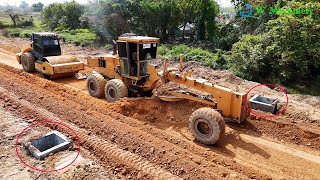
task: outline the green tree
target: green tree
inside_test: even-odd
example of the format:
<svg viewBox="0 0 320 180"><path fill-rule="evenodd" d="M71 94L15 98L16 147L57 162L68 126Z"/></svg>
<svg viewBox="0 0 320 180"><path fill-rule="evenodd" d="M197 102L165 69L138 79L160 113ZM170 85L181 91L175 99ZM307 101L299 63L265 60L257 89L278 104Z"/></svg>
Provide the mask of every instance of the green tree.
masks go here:
<svg viewBox="0 0 320 180"><path fill-rule="evenodd" d="M100 37L103 41L111 40L116 38L122 34L130 31L128 20L129 21L128 1L124 0L114 0L106 1L94 0L90 2L89 1L89 5L86 10L85 14L88 18L90 25L94 30Z"/></svg>
<svg viewBox="0 0 320 180"><path fill-rule="evenodd" d="M182 13L183 23L182 37L184 40L185 36L185 29L188 22L194 22L196 16L196 12L195 11L197 7L198 1L200 0L179 0L178 3L180 6L180 8Z"/></svg>
<svg viewBox="0 0 320 180"><path fill-rule="evenodd" d="M19 6L19 7L23 9L27 9L29 6L29 5L26 1L22 1Z"/></svg>
<svg viewBox="0 0 320 180"><path fill-rule="evenodd" d="M80 19L84 12L84 7L78 3L74 1L70 1L72 2L59 3L55 3L51 4L45 8L42 12L42 19L43 21L51 31L58 27L62 27L65 29L76 29L81 27L81 21Z"/></svg>
<svg viewBox="0 0 320 180"><path fill-rule="evenodd" d="M320 75L320 25L319 27L320 21L318 15L320 7L320 3L293 2L289 5L293 8L314 9L314 14L309 16L301 15L282 15L275 19L270 20L265 24L261 35L246 35L241 38L239 42L234 44L232 50L232 54L229 62L232 70L238 75L244 78L257 81L266 81L267 78L272 82L276 82L287 83L294 82L309 83Z"/></svg>
<svg viewBox="0 0 320 180"><path fill-rule="evenodd" d="M44 4L40 2L37 3L33 4L32 3L32 8L34 12L41 12L43 10Z"/></svg>
<svg viewBox="0 0 320 180"><path fill-rule="evenodd" d="M197 4L197 13L196 22L198 39L200 40L204 40L207 39L212 40L215 36L216 31L217 33L217 28L215 20L215 18L219 11L218 6L215 1L211 0L199 0Z"/></svg>
<svg viewBox="0 0 320 180"><path fill-rule="evenodd" d="M181 15L178 3L178 1L174 0L162 0L164 1L144 0L140 1L138 0L130 2L129 10L131 17L133 17L130 21L131 26L140 33L147 34L155 36L159 36L164 39L167 39L168 35L167 33L170 28L178 25L181 21Z"/></svg>

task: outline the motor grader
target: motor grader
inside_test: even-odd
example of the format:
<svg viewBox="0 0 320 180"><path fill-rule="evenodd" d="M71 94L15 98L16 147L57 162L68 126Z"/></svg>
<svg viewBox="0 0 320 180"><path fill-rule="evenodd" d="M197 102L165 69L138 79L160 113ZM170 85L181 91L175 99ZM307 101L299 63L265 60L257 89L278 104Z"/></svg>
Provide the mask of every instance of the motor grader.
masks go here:
<svg viewBox="0 0 320 180"><path fill-rule="evenodd" d="M160 38L135 36L120 37L116 42L118 55L107 55L88 58L88 66L94 69L87 78L87 88L90 95L99 98L105 97L109 102L114 102L124 97L148 94L152 94L152 91L159 87L159 82L163 84L173 81L181 85L184 85L196 90L209 94L211 97L205 97L191 92L167 90L164 95L158 95L159 98L165 101L174 101L183 99L187 99L203 103L213 108L201 108L192 113L189 120L189 126L196 140L202 143L210 145L216 143L219 138L224 135L225 129L225 125L224 120L221 115L240 123L248 117L248 113L244 103L245 93L234 92L230 89L209 83L208 80L191 78L192 72L183 72L182 67L183 56L180 56L180 69L172 68L168 68L168 60L164 59L164 70L157 70L156 65L149 63L156 58Z"/></svg>
<svg viewBox="0 0 320 180"><path fill-rule="evenodd" d="M41 32L43 33L32 33L31 38L31 42L27 44L22 48L21 53L17 53L16 56L17 61L22 65L24 71L28 72L32 72L37 71L42 73L45 78L50 79L75 75L75 74L84 69L84 63L80 62L75 56L69 55L61 55L61 49L57 34L51 33Z"/></svg>

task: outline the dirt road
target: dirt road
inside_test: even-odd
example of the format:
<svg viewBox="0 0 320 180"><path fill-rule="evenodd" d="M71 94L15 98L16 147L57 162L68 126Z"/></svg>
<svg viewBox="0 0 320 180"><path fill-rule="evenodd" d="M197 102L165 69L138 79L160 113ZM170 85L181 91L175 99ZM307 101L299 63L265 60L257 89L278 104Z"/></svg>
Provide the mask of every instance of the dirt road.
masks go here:
<svg viewBox="0 0 320 180"><path fill-rule="evenodd" d="M115 174L125 178L144 179L177 179L181 178L188 179L313 179L320 179L320 130L316 125L304 123L296 119L294 121L289 117L280 117L281 121L277 120L256 120L252 117L243 125L227 123L226 137L215 146L205 146L195 142L187 126L189 114L203 105L197 103L186 101L171 103L148 99L124 99L117 103L109 103L103 100L92 98L85 92L85 82L69 79L49 81L36 74L30 74L20 71L21 67L15 61L13 54L2 49L0 53L0 62L7 65L0 65L0 102L6 110L26 120L32 119L36 121L47 119L64 122L75 128L82 140L81 147L86 149L106 168L110 169ZM51 125L52 130L58 128Z"/></svg>

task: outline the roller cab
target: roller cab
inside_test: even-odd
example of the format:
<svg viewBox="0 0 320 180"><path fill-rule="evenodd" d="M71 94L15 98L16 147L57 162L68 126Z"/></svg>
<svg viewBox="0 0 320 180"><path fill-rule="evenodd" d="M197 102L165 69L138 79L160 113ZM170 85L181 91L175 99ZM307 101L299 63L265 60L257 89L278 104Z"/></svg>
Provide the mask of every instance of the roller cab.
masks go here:
<svg viewBox="0 0 320 180"><path fill-rule="evenodd" d="M74 75L80 71L84 69L84 63L80 62L75 56L67 55L61 56L61 49L57 35L53 33L32 33L31 42L24 46L21 52L16 54L16 58L19 63L22 64L24 71L31 72L38 71L44 75L44 77L50 79Z"/></svg>

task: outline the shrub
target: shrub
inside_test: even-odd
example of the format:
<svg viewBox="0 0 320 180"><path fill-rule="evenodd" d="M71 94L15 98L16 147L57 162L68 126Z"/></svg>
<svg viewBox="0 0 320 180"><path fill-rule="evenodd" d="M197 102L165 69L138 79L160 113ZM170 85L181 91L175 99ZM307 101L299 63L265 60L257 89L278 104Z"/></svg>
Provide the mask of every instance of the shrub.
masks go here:
<svg viewBox="0 0 320 180"><path fill-rule="evenodd" d="M18 27L22 27L33 26L33 20L20 20L22 21L18 21L17 25Z"/></svg>
<svg viewBox="0 0 320 180"><path fill-rule="evenodd" d="M64 28L66 27L60 26L54 29L55 32L60 32L66 29Z"/></svg>
<svg viewBox="0 0 320 180"><path fill-rule="evenodd" d="M113 49L113 45L111 44L107 44L103 47L109 50L112 50Z"/></svg>
<svg viewBox="0 0 320 180"><path fill-rule="evenodd" d="M0 23L0 29L3 29L7 27L7 25L5 25L1 20Z"/></svg>
<svg viewBox="0 0 320 180"><path fill-rule="evenodd" d="M158 54L160 58L167 58L175 60L179 60L179 56L180 54L184 54L184 60L189 61L197 61L202 63L203 65L218 69L222 69L226 67L226 62L223 55L221 50L219 50L216 54L211 52L207 50L204 50L200 48L195 48L189 47L186 45L169 46L165 45L161 45L158 50Z"/></svg>
<svg viewBox="0 0 320 180"><path fill-rule="evenodd" d="M23 38L30 38L32 34L33 31L31 30L22 30L24 31L20 32L20 36L18 37Z"/></svg>
<svg viewBox="0 0 320 180"><path fill-rule="evenodd" d="M246 35L241 38L240 41L234 44L229 59L229 64L232 71L237 75L243 78L255 81L263 82L289 84L292 82L305 83L311 82L320 75L320 53L319 49L320 45L319 39L320 35L320 30L318 14L316 12L312 15L307 16L299 15L282 15L275 19L269 21L265 24L261 34L259 35ZM292 8L301 8L320 9L320 3L291 2Z"/></svg>
<svg viewBox="0 0 320 180"><path fill-rule="evenodd" d="M92 30L86 29L76 29L78 30L74 30L68 31L66 30L61 33L60 34L61 37L65 38L66 42L68 43L72 43L77 45L86 46L93 45L97 39L97 38L96 34L91 31Z"/></svg>
<svg viewBox="0 0 320 180"><path fill-rule="evenodd" d="M8 31L4 33L6 34L3 34L4 36L9 37L20 37L20 34L22 30L21 28L7 28L6 30Z"/></svg>

